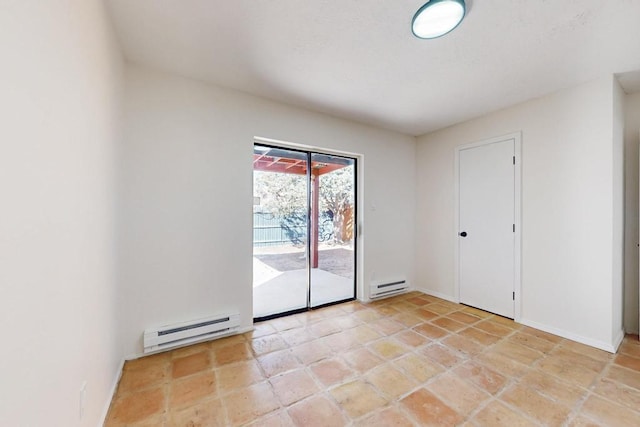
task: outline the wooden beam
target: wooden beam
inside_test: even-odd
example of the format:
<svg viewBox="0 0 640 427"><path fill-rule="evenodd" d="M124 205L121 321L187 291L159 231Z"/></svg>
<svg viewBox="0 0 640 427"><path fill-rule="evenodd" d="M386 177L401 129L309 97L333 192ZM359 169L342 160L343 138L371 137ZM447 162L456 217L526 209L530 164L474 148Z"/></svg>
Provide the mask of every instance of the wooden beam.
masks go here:
<svg viewBox="0 0 640 427"><path fill-rule="evenodd" d="M296 160L295 162L285 168L287 170L298 165L302 162L304 161L300 160Z"/></svg>
<svg viewBox="0 0 640 427"><path fill-rule="evenodd" d="M300 175L305 175L306 173L307 162L305 160L274 157L268 156L265 154L254 154L254 160L253 162L254 170L281 173L288 173ZM347 166L339 163L312 162L312 172L317 175L323 175Z"/></svg>
<svg viewBox="0 0 640 427"><path fill-rule="evenodd" d="M323 175L331 172L337 170L338 170L343 168L347 166L341 164L337 164L317 163L312 163L312 166L313 170L317 171L318 175Z"/></svg>
<svg viewBox="0 0 640 427"><path fill-rule="evenodd" d="M299 167L293 168L289 168L290 165L286 165L281 163L274 164L261 161L257 163L253 166L254 171L261 171L279 173L293 174L300 175L306 175L306 169L305 165L299 165Z"/></svg>
<svg viewBox="0 0 640 427"><path fill-rule="evenodd" d="M272 163L270 163L267 167L273 166L273 165L277 164L280 160L280 158L276 157L272 158L274 159Z"/></svg>
<svg viewBox="0 0 640 427"><path fill-rule="evenodd" d="M254 165L260 160L264 157L266 156L267 152L264 153L256 157L255 153L254 155L254 159L253 163Z"/></svg>

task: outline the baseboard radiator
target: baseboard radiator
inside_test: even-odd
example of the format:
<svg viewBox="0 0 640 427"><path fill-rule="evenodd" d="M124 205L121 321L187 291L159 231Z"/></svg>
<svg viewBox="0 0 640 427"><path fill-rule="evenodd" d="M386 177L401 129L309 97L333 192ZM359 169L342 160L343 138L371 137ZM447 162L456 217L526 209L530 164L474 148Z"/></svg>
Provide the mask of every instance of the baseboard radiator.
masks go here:
<svg viewBox="0 0 640 427"><path fill-rule="evenodd" d="M233 313L227 314L168 325L155 329L151 329L145 330L143 339L144 347L144 353L150 353L157 352L194 343L233 333L238 331L240 323L239 313Z"/></svg>
<svg viewBox="0 0 640 427"><path fill-rule="evenodd" d="M409 285L406 280L399 280L383 283L372 283L370 286L370 292L369 299L378 299L387 297L403 293L409 289Z"/></svg>

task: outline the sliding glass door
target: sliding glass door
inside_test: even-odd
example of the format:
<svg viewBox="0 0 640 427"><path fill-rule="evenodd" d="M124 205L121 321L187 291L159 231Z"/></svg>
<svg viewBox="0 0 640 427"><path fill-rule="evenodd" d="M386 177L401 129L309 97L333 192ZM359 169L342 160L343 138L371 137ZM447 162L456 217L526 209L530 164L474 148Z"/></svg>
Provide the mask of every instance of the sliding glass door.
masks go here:
<svg viewBox="0 0 640 427"><path fill-rule="evenodd" d="M254 150L253 176L254 181L253 236L253 278L254 318L262 318L288 312L294 312L308 307L308 223L309 201L308 154L298 151L255 145Z"/></svg>
<svg viewBox="0 0 640 427"><path fill-rule="evenodd" d="M356 159L255 144L254 149L253 267L254 317L259 320L355 298Z"/></svg>
<svg viewBox="0 0 640 427"><path fill-rule="evenodd" d="M355 159L311 153L311 210L310 263L310 306L315 307L334 302L355 298Z"/></svg>

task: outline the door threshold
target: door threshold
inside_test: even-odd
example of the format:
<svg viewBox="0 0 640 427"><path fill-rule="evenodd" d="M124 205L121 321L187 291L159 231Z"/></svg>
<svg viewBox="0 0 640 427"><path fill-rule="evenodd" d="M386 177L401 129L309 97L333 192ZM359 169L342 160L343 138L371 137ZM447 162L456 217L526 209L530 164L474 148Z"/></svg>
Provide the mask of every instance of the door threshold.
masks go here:
<svg viewBox="0 0 640 427"><path fill-rule="evenodd" d="M253 318L253 323L258 323L275 319L279 318L293 315L307 312L332 306L348 302L354 301L357 299L355 298L348 298L343 300L326 303L318 306L293 310L281 313L258 317Z"/></svg>

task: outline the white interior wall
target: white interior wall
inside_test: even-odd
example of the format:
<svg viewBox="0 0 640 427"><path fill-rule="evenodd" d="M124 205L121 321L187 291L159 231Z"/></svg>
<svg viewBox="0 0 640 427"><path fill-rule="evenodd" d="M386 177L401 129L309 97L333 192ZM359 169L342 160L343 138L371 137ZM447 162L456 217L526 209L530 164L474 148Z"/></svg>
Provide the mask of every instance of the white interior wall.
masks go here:
<svg viewBox="0 0 640 427"><path fill-rule="evenodd" d="M417 254L416 276L424 291L454 298L454 245L457 241L454 225L454 146L515 132L522 132L522 322L596 346L610 350L614 348L621 332L613 335L613 276L616 272L613 263L614 186L612 133L613 125L613 100L611 76L528 102L418 138Z"/></svg>
<svg viewBox="0 0 640 427"><path fill-rule="evenodd" d="M624 275L625 279L624 300L624 324L626 332L637 333L639 329L639 300L638 291L639 287L638 272L638 259L639 255L638 248L638 233L639 213L638 185L639 145L640 123L640 92L632 94L625 95L625 114L624 133L625 157L624 161L625 167L625 266Z"/></svg>
<svg viewBox="0 0 640 427"><path fill-rule="evenodd" d="M624 328L623 324L624 294L624 218L625 211L624 202L624 124L625 94L617 79L612 78L612 126L613 184L612 188L613 196L612 205L613 211L612 272L612 336L614 337Z"/></svg>
<svg viewBox="0 0 640 427"><path fill-rule="evenodd" d="M362 283L368 284L372 278L401 277L413 280L415 193L415 138L295 108L238 92L132 66L126 66L126 140L121 150L122 192L121 291L125 310L121 330L125 337L125 351L128 356L142 352L141 336L144 329L177 321L188 320L229 310L239 310L243 327L252 325L252 159L254 136L361 154L364 158L360 168L364 178L361 192L364 258Z"/></svg>
<svg viewBox="0 0 640 427"><path fill-rule="evenodd" d="M118 138L122 73L122 60L101 1L96 0L3 2L0 8L0 49L2 53L0 111L0 192L2 196L0 213L0 323L4 326L0 376L0 424L8 426L95 426L99 424L110 398L122 355L116 332L115 241L115 142ZM81 422L79 414L80 386L87 380L85 413Z"/></svg>

